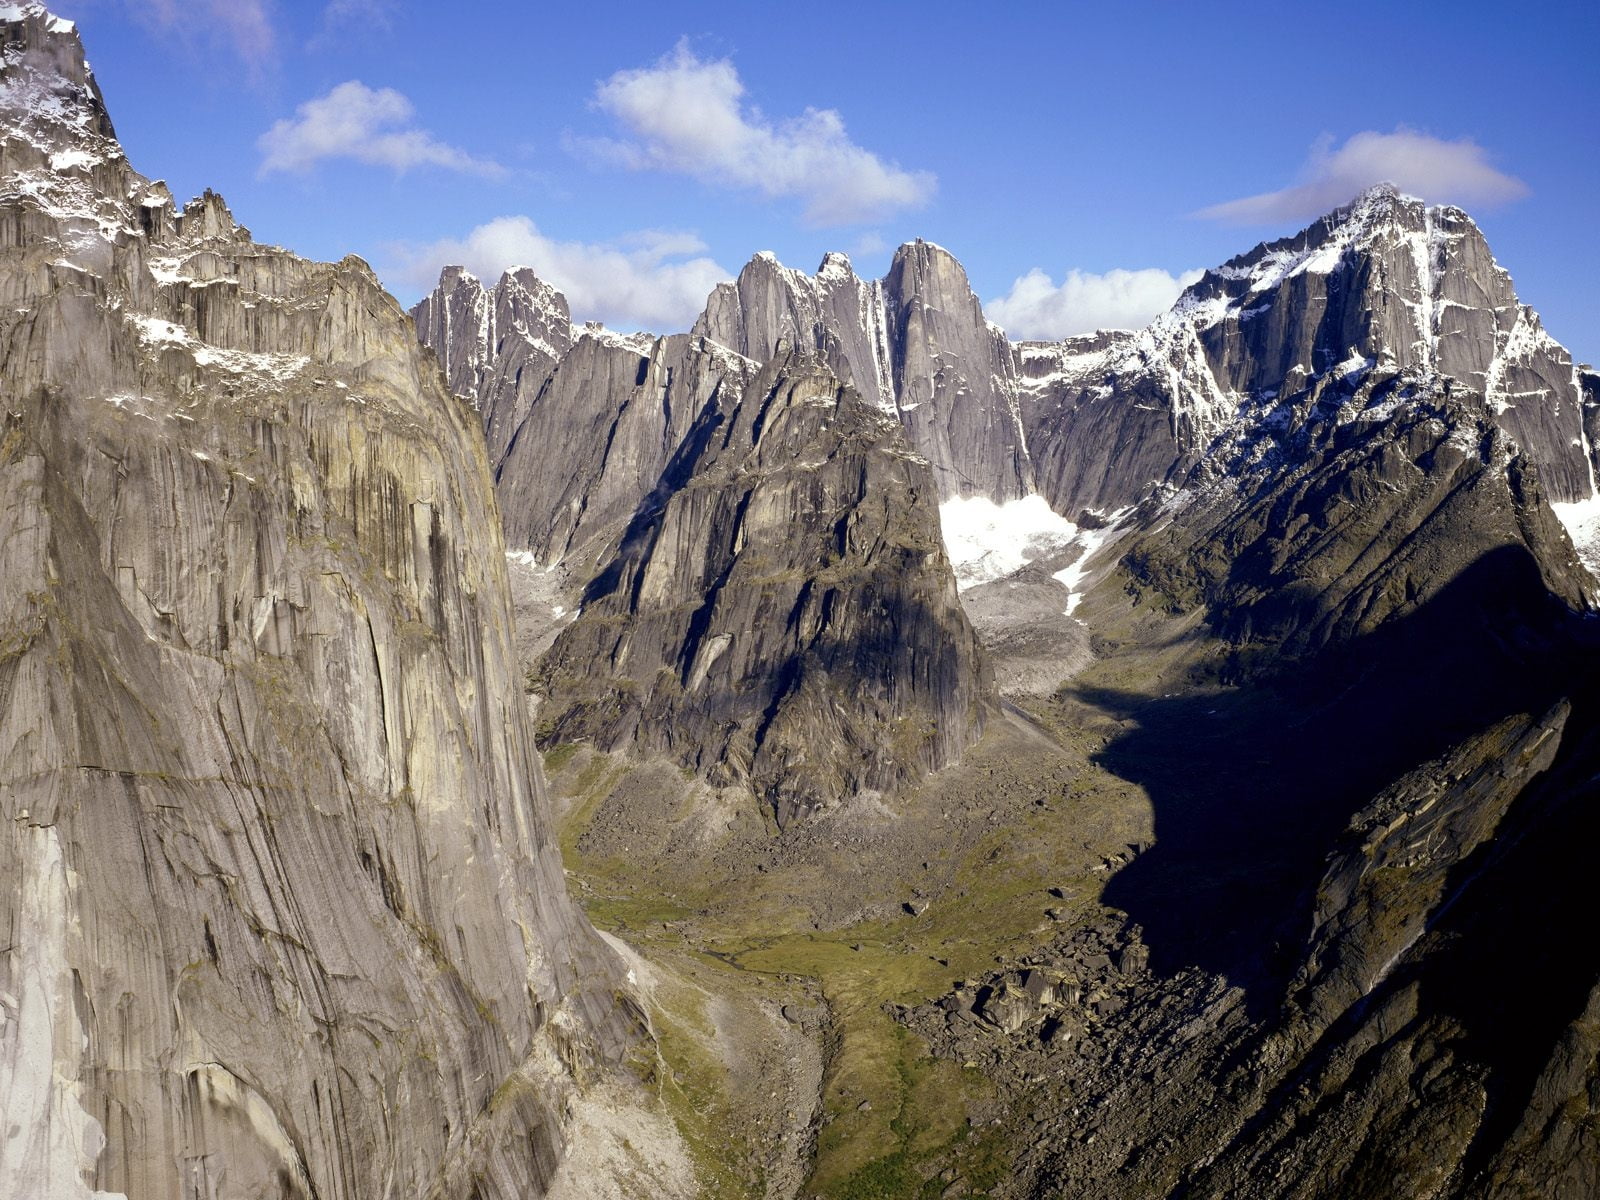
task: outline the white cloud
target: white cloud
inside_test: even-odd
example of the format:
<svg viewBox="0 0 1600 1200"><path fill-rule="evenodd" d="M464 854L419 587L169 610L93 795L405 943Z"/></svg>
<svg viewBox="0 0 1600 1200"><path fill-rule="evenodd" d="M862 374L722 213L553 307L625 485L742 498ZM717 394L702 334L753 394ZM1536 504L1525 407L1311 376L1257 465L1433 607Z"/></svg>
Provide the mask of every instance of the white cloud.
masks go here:
<svg viewBox="0 0 1600 1200"><path fill-rule="evenodd" d="M477 227L462 239L447 239L421 246L392 246L397 263L395 277L422 291L432 289L443 266L458 263L489 284L512 266L525 265L566 294L575 321L598 319L620 329L686 330L700 313L713 286L732 277L730 272L702 253L707 247L693 234L664 231L640 231L603 244L560 241L546 236L525 216L504 216Z"/></svg>
<svg viewBox="0 0 1600 1200"><path fill-rule="evenodd" d="M425 131L410 126L416 110L406 97L393 89L372 89L355 80L338 85L325 95L299 105L295 120L281 119L257 140L264 157L259 171L264 175L275 171L305 172L323 159L346 158L372 165L388 166L399 172L425 165L494 177L505 173L498 164L475 158L440 141Z"/></svg>
<svg viewBox="0 0 1600 1200"><path fill-rule="evenodd" d="M218 39L228 44L256 76L276 58L277 40L269 0L133 0L129 6L141 19L166 33L174 33L188 43L198 31L205 37Z"/></svg>
<svg viewBox="0 0 1600 1200"><path fill-rule="evenodd" d="M1492 205L1519 199L1530 191L1522 181L1493 167L1485 150L1470 139L1448 141L1401 127L1390 133L1365 131L1354 134L1338 149L1327 134L1314 145L1296 185L1280 190L1246 197L1205 208L1195 215L1234 224L1265 224L1312 219L1344 203L1369 186L1386 181L1432 202Z"/></svg>
<svg viewBox="0 0 1600 1200"><path fill-rule="evenodd" d="M624 125L633 140L599 140L580 144L605 160L636 170L653 169L685 174L707 183L752 190L771 198L794 197L804 201L803 221L814 226L853 224L926 203L935 192L936 178L926 171L906 171L852 142L837 110L808 108L800 116L773 123L756 108L743 104L745 88L730 60L702 61L681 40L675 50L650 67L617 72L598 86L595 104Z"/></svg>
<svg viewBox="0 0 1600 1200"><path fill-rule="evenodd" d="M1008 295L985 303L985 313L1015 338L1052 340L1105 328L1140 329L1172 305L1184 288L1199 279L1204 272L1196 270L1175 276L1161 269L1113 269L1103 274L1070 270L1059 286L1044 272L1037 267L1015 281Z"/></svg>

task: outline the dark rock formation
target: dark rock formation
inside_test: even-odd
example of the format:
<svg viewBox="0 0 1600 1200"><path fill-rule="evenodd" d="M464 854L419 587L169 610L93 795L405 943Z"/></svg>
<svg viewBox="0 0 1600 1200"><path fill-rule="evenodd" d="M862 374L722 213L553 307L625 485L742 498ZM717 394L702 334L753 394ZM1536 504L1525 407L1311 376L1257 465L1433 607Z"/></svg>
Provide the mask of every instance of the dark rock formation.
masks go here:
<svg viewBox="0 0 1600 1200"><path fill-rule="evenodd" d="M560 1156L575 1067L625 1051L633 1028L615 960L568 901L521 694L491 479L473 414L447 394L400 308L358 259L319 265L253 242L212 193L177 211L165 187L133 172L117 144L72 26L34 5L0 24L0 393L0 942L0 1104L8 1129L0 1159L4 1195L367 1197L539 1195Z"/></svg>
<svg viewBox="0 0 1600 1200"><path fill-rule="evenodd" d="M1264 645L1267 661L1357 639L1428 603L1468 569L1503 548L1514 546L1538 573L1538 586L1577 612L1585 609L1585 573L1545 500L1540 471L1469 395L1451 396L1434 377L1371 375L1354 387L1326 380L1279 408L1291 417L1227 448L1195 472L1185 493L1151 513L1152 532L1134 534L1122 560L1137 588L1150 589L1178 607L1205 606L1214 629L1231 643Z"/></svg>
<svg viewBox="0 0 1600 1200"><path fill-rule="evenodd" d="M979 732L993 692L972 630L961 610L938 530L935 488L926 462L908 451L898 426L816 362L783 347L739 397L705 409L654 493L636 515L614 560L589 584L580 618L557 639L542 668L551 741L589 738L602 747L666 754L720 782L747 783L772 804L780 821L866 789L885 790L954 761Z"/></svg>

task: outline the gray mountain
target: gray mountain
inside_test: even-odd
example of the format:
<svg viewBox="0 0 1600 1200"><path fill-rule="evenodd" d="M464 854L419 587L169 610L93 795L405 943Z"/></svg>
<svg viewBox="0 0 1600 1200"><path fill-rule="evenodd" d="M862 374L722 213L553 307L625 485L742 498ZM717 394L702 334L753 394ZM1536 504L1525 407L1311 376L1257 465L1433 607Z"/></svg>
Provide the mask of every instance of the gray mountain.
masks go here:
<svg viewBox="0 0 1600 1200"><path fill-rule="evenodd" d="M780 265L770 253L755 256L734 283L717 286L694 330L761 362L781 340L816 349L838 377L903 421L912 445L932 465L942 498L979 495L1003 502L1032 492L1032 470L1017 410L1014 359L1003 332L986 320L960 263L944 248L920 240L900 247L883 281L857 279L846 255L827 254L814 277Z"/></svg>
<svg viewBox="0 0 1600 1200"><path fill-rule="evenodd" d="M588 585L580 617L560 635L541 668L548 738L670 756L717 782L749 785L771 805L780 823L869 789L887 791L955 761L980 732L994 701L987 667L960 604L938 529L936 488L927 462L909 451L899 425L834 377L822 363L779 342L774 358L744 390L702 413L656 491L635 515L615 559Z"/></svg>
<svg viewBox="0 0 1600 1200"><path fill-rule="evenodd" d="M1535 312L1518 302L1509 275L1495 262L1478 228L1460 209L1428 206L1381 184L1291 238L1267 243L1210 271L1147 329L1131 335L1072 340L1058 346L1022 346L1024 417L1039 488L1059 511L1125 506L1152 485L1177 479L1242 421L1265 426L1291 418L1281 400L1305 393L1317 379L1409 370L1447 378L1478 401L1540 466L1552 501L1576 501L1594 494L1578 374L1569 354L1544 331Z"/></svg>
<svg viewBox="0 0 1600 1200"><path fill-rule="evenodd" d="M424 344L436 349L452 392L475 402L482 412L492 464L498 465L548 374L574 342L565 296L525 268L507 271L492 290L486 290L474 276L458 267L444 271L437 289L411 310Z"/></svg>
<svg viewBox="0 0 1600 1200"><path fill-rule="evenodd" d="M438 357L454 392L475 404L483 418L509 545L550 564L618 535L640 503L651 493L693 423L723 390L738 395L758 365L698 336L616 335L596 325L572 327L566 297L524 267L506 272L492 290L457 266L444 270L438 287L411 310L421 339Z"/></svg>
<svg viewBox="0 0 1600 1200"><path fill-rule="evenodd" d="M1235 645L1267 644L1273 657L1294 656L1371 635L1381 626L1426 606L1477 564L1511 548L1537 571L1538 588L1576 612L1584 611L1590 583L1547 500L1542 470L1485 411L1480 397L1447 389L1437 376L1409 371L1391 374L1372 371L1357 379L1323 378L1293 405L1294 418L1277 427L1277 437L1244 437L1195 470L1187 487L1164 505L1151 504L1125 545L1122 563L1137 590L1149 590L1176 608L1203 606L1219 634Z"/></svg>
<svg viewBox="0 0 1600 1200"><path fill-rule="evenodd" d="M636 1045L636 1011L618 989L621 967L568 900L520 688L492 483L474 415L448 394L403 312L358 258L323 265L253 242L213 193L182 207L127 165L72 25L28 4L0 21L0 284L7 295L0 331L0 826L0 1104L9 1130L0 1152L0 1193L10 1196L516 1197L540 1194L558 1165L577 1080Z"/></svg>
<svg viewBox="0 0 1600 1200"><path fill-rule="evenodd" d="M670 755L714 781L753 789L783 821L863 789L887 791L958 760L993 704L992 682L956 596L937 521L938 487L893 420L832 375L840 356L794 351L781 338L761 347L766 369L702 333L622 336L587 326L554 363L533 342L554 346L554 337L533 333L566 318L565 300L523 270L507 274L491 294L454 269L413 313L451 378L468 382L488 426L511 430L496 470L508 543L565 569L580 591L562 604L581 613L555 643L540 670L549 699L543 717L551 741L583 740L636 755ZM493 321L499 335L490 353L486 313L505 311L507 294L545 297L546 320Z"/></svg>

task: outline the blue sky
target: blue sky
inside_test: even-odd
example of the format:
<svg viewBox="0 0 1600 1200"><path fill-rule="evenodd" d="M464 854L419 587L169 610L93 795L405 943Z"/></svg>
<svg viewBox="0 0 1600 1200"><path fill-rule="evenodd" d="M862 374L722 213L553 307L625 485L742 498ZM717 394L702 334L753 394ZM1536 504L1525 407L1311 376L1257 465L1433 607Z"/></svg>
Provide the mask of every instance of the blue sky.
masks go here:
<svg viewBox="0 0 1600 1200"><path fill-rule="evenodd" d="M418 3L390 0L53 0L52 9L77 21L129 158L182 196L213 186L257 236L321 259L360 253L408 303L448 257L484 271L524 259L571 294L575 317L660 328L684 325L709 286L764 248L810 271L828 248L850 251L860 274L881 274L896 244L920 235L955 251L995 317L1018 334L1064 333L1083 323L1132 323L1167 302L1182 276L1296 228L1379 172L1432 199L1463 202L1550 331L1584 360L1600 357L1600 75L1600 4L1179 3L960 5L814 1L803 5Z"/></svg>

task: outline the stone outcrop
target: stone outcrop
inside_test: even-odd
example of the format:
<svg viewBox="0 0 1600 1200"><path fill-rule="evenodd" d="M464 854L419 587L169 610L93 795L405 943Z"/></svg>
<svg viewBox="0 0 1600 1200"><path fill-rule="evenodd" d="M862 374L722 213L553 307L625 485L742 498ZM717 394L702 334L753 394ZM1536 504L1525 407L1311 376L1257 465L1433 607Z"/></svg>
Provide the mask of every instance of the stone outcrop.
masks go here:
<svg viewBox="0 0 1600 1200"><path fill-rule="evenodd" d="M903 422L912 446L932 464L941 499L977 495L1003 502L1032 493L1032 471L1017 408L1014 360L1003 332L988 322L959 262L944 248L919 240L900 247L883 281L860 281L844 254L829 253L814 276L781 266L771 254L756 255L734 283L717 286L694 330L759 361L766 361L781 339L816 350L837 376Z"/></svg>
<svg viewBox="0 0 1600 1200"><path fill-rule="evenodd" d="M521 692L491 477L473 412L448 395L401 309L357 258L321 265L254 242L212 193L182 207L127 165L70 24L31 4L0 25L0 771L0 1105L9 1131L0 1147L0 1193L17 1196L517 1197L540 1194L560 1156L575 1074L630 1047L634 1012L616 990L621 968L568 901Z"/></svg>
<svg viewBox="0 0 1600 1200"><path fill-rule="evenodd" d="M756 365L704 340L680 334L661 338L619 339L595 332L583 335L545 381L517 428L499 469L497 489L510 545L530 550L541 562L556 562L597 542L610 547L677 457L696 422L727 397L737 397L755 373Z"/></svg>
<svg viewBox="0 0 1600 1200"><path fill-rule="evenodd" d="M472 401L482 413L492 464L498 466L547 376L574 342L566 298L525 267L507 271L493 289L485 289L475 277L457 266L445 269L437 288L411 311L422 342L436 351L452 392Z"/></svg>
<svg viewBox="0 0 1600 1200"><path fill-rule="evenodd" d="M421 339L438 357L454 391L478 407L483 416L508 545L549 564L576 553L596 554L595 540L614 539L658 481L696 419L725 391L737 396L758 365L698 336L617 335L595 325L572 327L565 297L526 268L512 269L490 290L457 266L445 269L437 288L411 311Z"/></svg>
<svg viewBox="0 0 1600 1200"><path fill-rule="evenodd" d="M587 739L604 748L668 755L719 783L747 784L771 804L780 822L867 789L885 791L956 760L981 729L993 690L940 541L933 480L926 461L911 453L897 424L815 360L781 346L745 391L703 412L651 499L636 514L614 560L588 585L580 617L562 633L543 663L544 728L551 741Z"/></svg>

